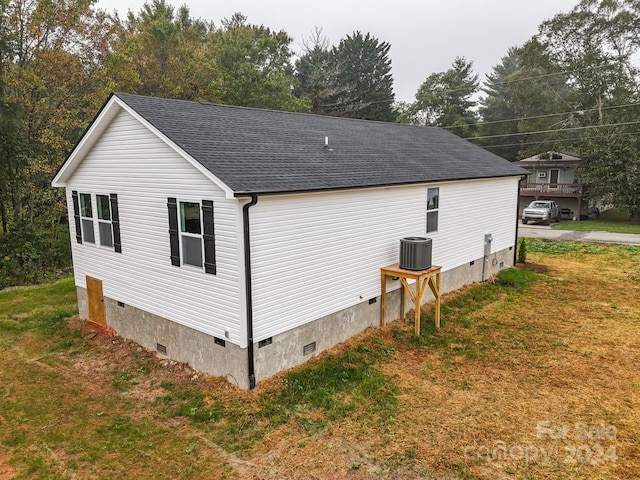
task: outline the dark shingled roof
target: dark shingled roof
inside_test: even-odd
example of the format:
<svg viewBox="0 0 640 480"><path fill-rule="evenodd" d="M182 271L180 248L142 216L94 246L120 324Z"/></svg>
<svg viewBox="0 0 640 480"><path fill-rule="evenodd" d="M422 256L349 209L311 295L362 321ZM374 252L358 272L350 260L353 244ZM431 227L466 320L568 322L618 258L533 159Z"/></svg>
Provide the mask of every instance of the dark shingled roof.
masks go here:
<svg viewBox="0 0 640 480"><path fill-rule="evenodd" d="M525 170L440 128L416 126L203 103L117 93L115 95L232 189L237 195L296 192L435 182L451 180L526 175ZM324 149L325 137L329 139L330 150Z"/></svg>

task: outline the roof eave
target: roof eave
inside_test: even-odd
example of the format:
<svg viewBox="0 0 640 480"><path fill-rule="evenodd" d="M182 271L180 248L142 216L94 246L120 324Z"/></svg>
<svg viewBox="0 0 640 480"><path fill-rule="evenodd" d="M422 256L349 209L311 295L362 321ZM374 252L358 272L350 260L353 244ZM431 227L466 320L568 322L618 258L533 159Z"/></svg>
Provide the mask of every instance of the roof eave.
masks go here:
<svg viewBox="0 0 640 480"><path fill-rule="evenodd" d="M567 161L562 163L560 162L546 162L540 161L538 162L528 162L524 163L518 162L513 162L518 166L525 168L530 168L534 169L539 168L550 168L555 167L570 168L574 168L578 167L579 163L578 161Z"/></svg>
<svg viewBox="0 0 640 480"><path fill-rule="evenodd" d="M225 198L234 198L235 194L234 190L200 163L200 162L190 155L178 145L170 139L124 101L118 98L116 93L114 96L122 107L125 110L140 122L166 144L180 156L186 160L201 173L225 192Z"/></svg>
<svg viewBox="0 0 640 480"><path fill-rule="evenodd" d="M119 111L118 101L113 94L111 94L94 118L93 120L65 161L57 171L51 183L53 187L65 187L68 180L86 154Z"/></svg>
<svg viewBox="0 0 640 480"><path fill-rule="evenodd" d="M125 110L166 144L179 155L186 160L210 180L224 191L226 198L234 198L235 193L232 189L176 144L116 95L112 93L96 116L87 130L69 156L53 178L52 187L65 187L69 178L111 122L120 111Z"/></svg>
<svg viewBox="0 0 640 480"><path fill-rule="evenodd" d="M523 173L517 173L479 177L475 176L453 178L449 178L427 181L423 180L419 181L415 181L391 183L379 184L359 185L319 188L282 190L250 190L234 191L234 197L266 196L313 193L317 193L335 191L354 190L372 188L396 187L413 185L443 183L447 182L473 180L484 180L494 178L516 177L520 178L528 173L526 170L522 169Z"/></svg>

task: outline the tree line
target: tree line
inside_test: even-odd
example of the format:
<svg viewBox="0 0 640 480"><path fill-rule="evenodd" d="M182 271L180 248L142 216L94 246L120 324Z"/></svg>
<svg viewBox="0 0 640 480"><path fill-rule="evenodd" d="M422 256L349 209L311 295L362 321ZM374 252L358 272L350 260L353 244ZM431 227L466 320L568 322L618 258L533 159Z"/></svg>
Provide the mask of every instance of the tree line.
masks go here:
<svg viewBox="0 0 640 480"><path fill-rule="evenodd" d="M187 6L175 8L163 0L151 0L136 14L131 12L124 18L93 8L94 0L0 0L0 179L0 221L3 233L19 222L35 223L40 227L53 228L64 220L65 210L61 192L49 188L50 180L110 92L117 91L172 98L284 110L311 112L388 121L395 121L389 46L368 34L353 32L331 48L319 38L309 52L294 62L292 39L286 32L248 23L246 17L238 13L218 24L192 17Z"/></svg>
<svg viewBox="0 0 640 480"><path fill-rule="evenodd" d="M176 8L163 0L150 0L136 13L130 12L124 17L95 8L95 0L0 0L0 255L4 272L35 272L68 263L68 235L63 191L50 188L50 181L111 91L119 91L172 98L444 127L510 160L553 149L577 151L583 159L583 175L593 183L595 193L608 196L640 218L638 128L638 71L634 64L640 42L640 7L635 0L582 0L570 13L560 14L540 25L539 33L521 46L511 47L482 83L469 60L457 57L448 71L431 74L417 90L414 102L395 102L389 43L362 32L352 32L333 46L317 29L296 56L292 48L292 38L285 32L250 23L240 12L218 23L193 17L186 6Z"/></svg>
<svg viewBox="0 0 640 480"><path fill-rule="evenodd" d="M522 45L511 47L482 83L473 71L473 62L457 57L448 71L431 74L419 88L415 102L403 105L400 115L401 121L418 124L440 126L512 161L551 150L577 153L581 160L579 172L590 185L592 195L629 210L631 222L640 223L640 72L637 65L640 48L640 3L634 0L581 0L570 12L559 14L541 24L538 33Z"/></svg>
<svg viewBox="0 0 640 480"><path fill-rule="evenodd" d="M38 280L38 276L69 263L69 245L64 191L50 187L51 180L110 93L117 91L170 98L389 121L395 121L393 85L389 55L390 46L367 33L353 32L331 47L317 31L307 52L295 58L291 38L285 31L275 31L263 25L250 24L240 12L218 24L192 16L187 6L176 8L164 0L150 0L136 13L130 12L124 17L95 8L96 0L0 0L0 267L0 289L9 282L17 283Z"/></svg>

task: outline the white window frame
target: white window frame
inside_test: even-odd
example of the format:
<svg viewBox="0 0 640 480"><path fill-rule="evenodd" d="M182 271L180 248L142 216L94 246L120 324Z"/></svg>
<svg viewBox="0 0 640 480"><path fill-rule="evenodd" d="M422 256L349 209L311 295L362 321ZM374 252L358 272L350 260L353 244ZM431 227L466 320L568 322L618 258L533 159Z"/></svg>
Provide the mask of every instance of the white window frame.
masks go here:
<svg viewBox="0 0 640 480"><path fill-rule="evenodd" d="M183 199L179 198L177 199L178 221L178 232L180 255L180 265L183 267L204 271L205 254L204 249L204 229L202 209L202 202L198 200ZM198 206L198 210L200 226L200 234L197 234L183 231L183 215L182 204L186 203L195 204ZM201 258L202 262L201 266L185 263L185 257L183 249L184 248L183 237L196 238L200 240Z"/></svg>
<svg viewBox="0 0 640 480"><path fill-rule="evenodd" d="M425 215L426 223L426 227L425 229L426 233L434 233L439 231L440 192L440 187L428 187L426 191L426 217ZM429 230L429 215L435 213L436 219L436 228L432 230ZM430 191L434 190L436 191L436 205L430 208Z"/></svg>

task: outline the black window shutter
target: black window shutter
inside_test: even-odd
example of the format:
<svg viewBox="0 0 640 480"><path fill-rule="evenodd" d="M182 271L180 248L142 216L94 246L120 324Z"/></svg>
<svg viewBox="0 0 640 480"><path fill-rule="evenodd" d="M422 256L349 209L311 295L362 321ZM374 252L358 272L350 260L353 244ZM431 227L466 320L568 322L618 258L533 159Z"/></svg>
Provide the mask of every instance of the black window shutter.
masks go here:
<svg viewBox="0 0 640 480"><path fill-rule="evenodd" d="M110 194L111 217L113 237L113 241L114 251L118 253L122 253L121 242L120 227L118 205L118 201L117 194Z"/></svg>
<svg viewBox="0 0 640 480"><path fill-rule="evenodd" d="M205 259L204 264L206 273L216 274L216 261L215 244L214 221L214 210L213 201L203 200L202 203L203 230L204 248Z"/></svg>
<svg viewBox="0 0 640 480"><path fill-rule="evenodd" d="M177 202L176 198L168 198L168 202L167 204L168 208L169 230L170 241L171 263L175 266L180 266L180 261L178 223L178 217Z"/></svg>
<svg viewBox="0 0 640 480"><path fill-rule="evenodd" d="M72 191L72 195L74 215L75 226L77 243L82 243L81 221L80 216L79 199L77 191Z"/></svg>

